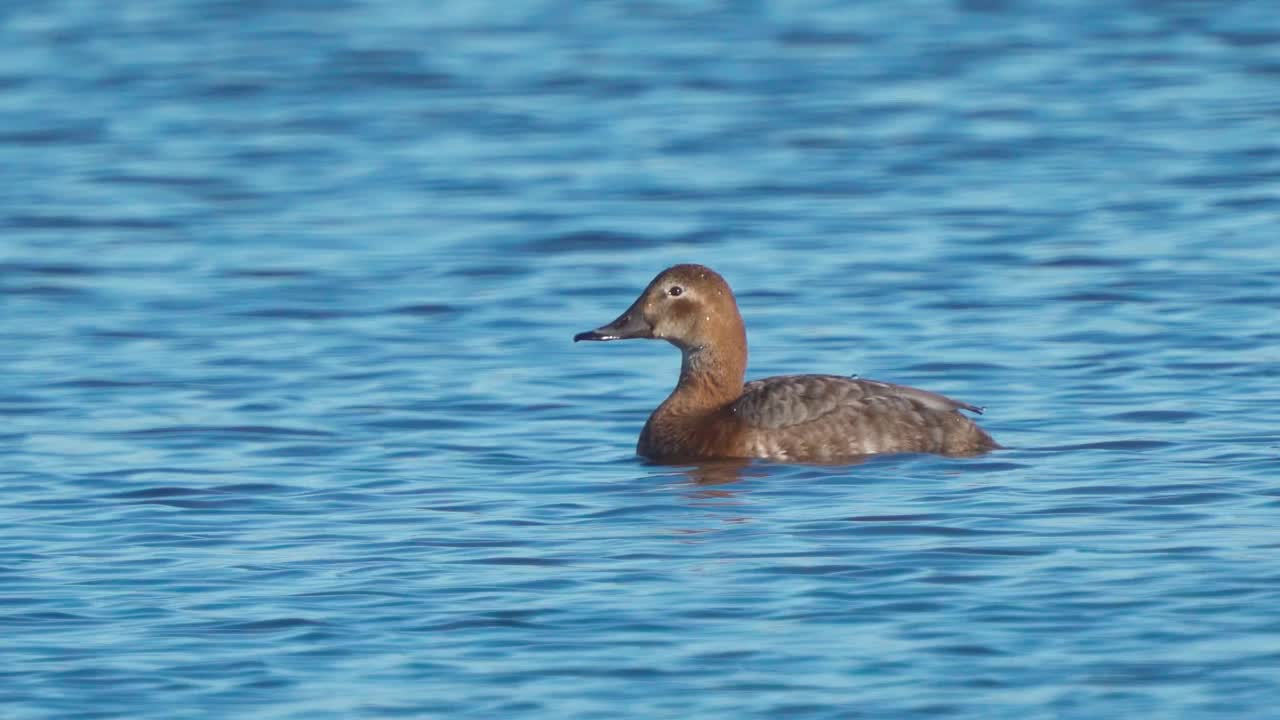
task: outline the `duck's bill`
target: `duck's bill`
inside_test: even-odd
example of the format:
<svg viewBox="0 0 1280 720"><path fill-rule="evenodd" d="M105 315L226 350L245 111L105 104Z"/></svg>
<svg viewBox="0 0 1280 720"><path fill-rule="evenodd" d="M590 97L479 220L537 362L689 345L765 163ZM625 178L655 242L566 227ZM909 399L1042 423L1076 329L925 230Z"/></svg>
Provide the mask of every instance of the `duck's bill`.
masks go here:
<svg viewBox="0 0 1280 720"><path fill-rule="evenodd" d="M642 318L638 312L628 311L614 321L596 329L576 334L573 338L574 342L581 341L606 341L637 338L652 338L652 327Z"/></svg>

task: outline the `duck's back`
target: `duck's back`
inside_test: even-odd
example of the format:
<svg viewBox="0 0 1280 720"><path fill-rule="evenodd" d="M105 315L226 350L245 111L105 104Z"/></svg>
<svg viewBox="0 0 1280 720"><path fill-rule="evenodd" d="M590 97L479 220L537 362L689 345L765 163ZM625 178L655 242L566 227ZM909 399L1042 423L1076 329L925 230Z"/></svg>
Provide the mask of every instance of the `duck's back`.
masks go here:
<svg viewBox="0 0 1280 720"><path fill-rule="evenodd" d="M828 375L794 375L765 378L745 384L741 397L729 407L751 456L782 460L825 462L875 453L924 452L954 455L973 455L999 447L992 438L958 410L982 411L978 408L925 390L871 380Z"/></svg>

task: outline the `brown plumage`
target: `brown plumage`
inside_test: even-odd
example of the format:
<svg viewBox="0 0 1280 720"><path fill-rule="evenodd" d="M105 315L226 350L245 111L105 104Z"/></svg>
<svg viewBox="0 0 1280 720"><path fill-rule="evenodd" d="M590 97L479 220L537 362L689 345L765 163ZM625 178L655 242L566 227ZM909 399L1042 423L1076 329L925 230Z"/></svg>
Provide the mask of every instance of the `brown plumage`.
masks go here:
<svg viewBox="0 0 1280 720"><path fill-rule="evenodd" d="M961 456L979 454L1001 446L959 410L982 412L979 408L928 391L888 383L829 375L776 376L744 384L747 350L745 328L730 287L718 273L701 265L677 265L659 273L627 311L609 325L576 335L574 341L655 338L667 340L681 349L683 358L679 381L669 397L652 413L640 435L636 453L656 461L671 462L721 458L759 458L804 462L841 462L879 453L922 452Z"/></svg>

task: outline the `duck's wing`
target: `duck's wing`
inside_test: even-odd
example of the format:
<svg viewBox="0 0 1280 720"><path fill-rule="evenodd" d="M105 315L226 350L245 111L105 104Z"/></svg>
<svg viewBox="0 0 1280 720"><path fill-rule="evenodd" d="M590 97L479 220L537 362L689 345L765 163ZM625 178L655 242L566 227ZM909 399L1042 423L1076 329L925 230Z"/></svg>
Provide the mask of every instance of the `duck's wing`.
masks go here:
<svg viewBox="0 0 1280 720"><path fill-rule="evenodd" d="M732 411L744 424L755 428L776 430L809 423L840 413L875 415L916 415L934 413L950 413L960 410L982 413L981 408L935 393L911 387L872 380L830 375L795 375L771 377L746 383L741 397L730 406Z"/></svg>

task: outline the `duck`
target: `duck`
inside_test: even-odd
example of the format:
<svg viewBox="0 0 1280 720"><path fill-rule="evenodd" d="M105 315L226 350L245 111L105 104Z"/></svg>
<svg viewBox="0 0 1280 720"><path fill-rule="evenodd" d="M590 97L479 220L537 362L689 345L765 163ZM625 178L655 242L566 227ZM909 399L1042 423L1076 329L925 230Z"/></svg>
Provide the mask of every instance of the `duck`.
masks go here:
<svg viewBox="0 0 1280 720"><path fill-rule="evenodd" d="M781 375L744 382L748 356L746 329L733 292L725 279L711 268L697 264L679 264L659 272L626 311L608 324L574 335L573 341L609 341L640 338L665 340L681 350L682 360L677 385L645 422L636 446L637 455L662 465L738 458L824 464L861 462L868 456L892 453L924 453L960 457L977 456L1002 447L962 411L981 414L984 409L924 389L852 376L824 374Z"/></svg>

